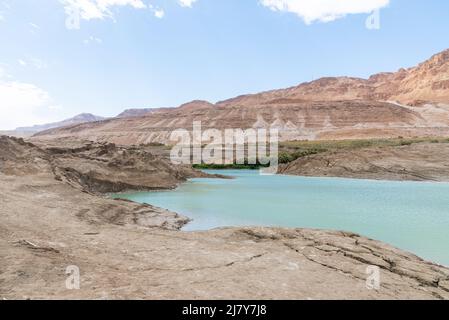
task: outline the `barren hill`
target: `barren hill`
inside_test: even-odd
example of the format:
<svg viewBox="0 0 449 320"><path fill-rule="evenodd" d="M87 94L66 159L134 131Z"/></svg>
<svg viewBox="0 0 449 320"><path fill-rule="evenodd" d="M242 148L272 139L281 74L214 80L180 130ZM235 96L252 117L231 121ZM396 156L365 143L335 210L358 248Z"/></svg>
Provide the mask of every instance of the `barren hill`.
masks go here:
<svg viewBox="0 0 449 320"><path fill-rule="evenodd" d="M373 75L368 79L345 77L327 77L286 89L274 90L250 95L246 95L220 102L216 105L223 106L235 105L248 106L266 103L271 103L282 100L311 101L367 100L372 101L393 101L406 105L422 105L426 103L444 103L449 104L449 48L415 67L407 69L401 69L396 72L386 72Z"/></svg>
<svg viewBox="0 0 449 320"><path fill-rule="evenodd" d="M100 122L84 124L46 131L37 135L36 139L50 139L62 137L80 137L96 141L105 141L123 144L135 144L152 142L169 143L170 132L177 128L191 129L193 121L201 121L204 128L265 128L274 127L280 130L282 140L368 138L382 138L402 136L449 136L449 50L446 50L415 67L392 73L380 73L365 79L344 77L324 78L289 88L241 96L214 104L204 101L194 101L172 109L157 109L138 117L113 119Z"/></svg>
<svg viewBox="0 0 449 320"><path fill-rule="evenodd" d="M16 131L23 132L29 132L34 133L50 129L84 123L99 121L103 120L106 118L87 113L83 113L68 119L63 120L63 121L46 124L41 125L37 125L29 127L22 127L16 128Z"/></svg>
<svg viewBox="0 0 449 320"><path fill-rule="evenodd" d="M19 127L14 130L0 131L0 135L5 135L17 137L29 137L39 132L51 129L58 128L66 126L70 126L78 124L99 121L103 120L106 118L87 113L84 113L62 121L40 125L36 125L28 127Z"/></svg>

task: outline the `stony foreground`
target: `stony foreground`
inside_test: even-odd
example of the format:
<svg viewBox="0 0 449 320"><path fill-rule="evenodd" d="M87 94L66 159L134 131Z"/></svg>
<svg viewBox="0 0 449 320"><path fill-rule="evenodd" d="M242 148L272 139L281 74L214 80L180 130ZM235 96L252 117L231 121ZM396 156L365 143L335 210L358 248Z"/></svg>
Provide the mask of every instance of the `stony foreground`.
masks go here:
<svg viewBox="0 0 449 320"><path fill-rule="evenodd" d="M120 168L117 151L122 158L124 149L109 151L108 160L101 161L104 147L93 146L88 150L61 151L41 149L20 140L0 138L0 292L0 299L57 299L246 299L449 299L449 270L427 262L388 245L350 233L299 229L233 228L191 233L176 231L188 221L179 215L150 206L106 198L98 194L92 186L108 180L107 186L121 185L114 169L108 177L107 165L97 164L112 161ZM73 265L80 267L80 290L67 290L66 285L66 268ZM367 266L378 266L380 270L380 287L377 291L366 288ZM161 165L160 159L154 157L151 163L141 158L141 168ZM84 162L69 166L68 158L73 161L80 153L87 158ZM127 174L124 185L133 185L137 179ZM184 169L174 168L182 182ZM91 184L86 176L93 177L96 184ZM156 179L152 187L158 187ZM64 168L73 174L66 174Z"/></svg>

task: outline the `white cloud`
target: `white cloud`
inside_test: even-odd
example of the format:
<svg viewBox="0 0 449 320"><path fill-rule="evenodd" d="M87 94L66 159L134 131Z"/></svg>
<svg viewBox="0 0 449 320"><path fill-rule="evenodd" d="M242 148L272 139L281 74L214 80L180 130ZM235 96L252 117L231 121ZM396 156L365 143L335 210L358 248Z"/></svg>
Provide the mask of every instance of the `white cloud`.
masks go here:
<svg viewBox="0 0 449 320"><path fill-rule="evenodd" d="M30 33L35 34L36 34L40 31L40 27L37 24L29 22L31 23L28 24L30 28L29 27Z"/></svg>
<svg viewBox="0 0 449 320"><path fill-rule="evenodd" d="M67 13L73 14L73 10L79 11L80 17L86 20L96 19L113 18L113 14L111 8L115 6L130 6L136 9L143 9L148 8L142 0L60 0L64 5Z"/></svg>
<svg viewBox="0 0 449 320"><path fill-rule="evenodd" d="M184 7L192 7L192 4L198 0L178 0L179 4Z"/></svg>
<svg viewBox="0 0 449 320"><path fill-rule="evenodd" d="M32 23L30 21L29 26L33 28L33 29L37 29L37 30L41 28L37 25L38 24Z"/></svg>
<svg viewBox="0 0 449 320"><path fill-rule="evenodd" d="M14 81L3 81L0 79L0 129L5 130L11 130L21 126L27 126L56 120L54 116L49 115L49 110L55 107L48 93L42 89L32 84L25 83Z"/></svg>
<svg viewBox="0 0 449 320"><path fill-rule="evenodd" d="M48 68L47 67L47 63L46 62L36 58L30 58L30 61L33 67L39 70Z"/></svg>
<svg viewBox="0 0 449 320"><path fill-rule="evenodd" d="M45 61L32 57L28 57L23 59L18 59L17 62L23 67L31 66L38 70L46 69L48 67Z"/></svg>
<svg viewBox="0 0 449 320"><path fill-rule="evenodd" d="M149 3L148 7L153 13L156 18L162 19L165 15L165 11L162 9L154 6L150 4Z"/></svg>
<svg viewBox="0 0 449 320"><path fill-rule="evenodd" d="M164 17L165 15L165 13L163 9L155 9L153 12L155 17L160 18L160 19Z"/></svg>
<svg viewBox="0 0 449 320"><path fill-rule="evenodd" d="M51 122L58 120L57 111L62 108L58 105L54 104L49 94L44 90L32 84L12 80L12 78L5 70L6 64L0 64L0 130L11 130L21 126L26 126Z"/></svg>
<svg viewBox="0 0 449 320"><path fill-rule="evenodd" d="M304 20L306 24L310 24L316 21L329 22L343 17L349 14L355 14L370 13L376 10L384 7L389 4L390 0L260 0L261 4L275 11L283 11L295 13Z"/></svg>
<svg viewBox="0 0 449 320"><path fill-rule="evenodd" d="M62 106L60 105L51 105L47 107L49 108L47 109L52 110L62 110Z"/></svg>
<svg viewBox="0 0 449 320"><path fill-rule="evenodd" d="M5 69L0 65L0 80L3 78L8 77L8 75Z"/></svg>
<svg viewBox="0 0 449 320"><path fill-rule="evenodd" d="M10 6L6 1L2 1L0 4L3 8L4 9L0 10L0 22L2 22L6 20L5 15L7 15L8 12L11 7Z"/></svg>
<svg viewBox="0 0 449 320"><path fill-rule="evenodd" d="M102 42L103 42L101 38L93 37L95 36L90 36L89 38L84 40L83 43L86 45L90 44L88 43L93 43L102 44Z"/></svg>

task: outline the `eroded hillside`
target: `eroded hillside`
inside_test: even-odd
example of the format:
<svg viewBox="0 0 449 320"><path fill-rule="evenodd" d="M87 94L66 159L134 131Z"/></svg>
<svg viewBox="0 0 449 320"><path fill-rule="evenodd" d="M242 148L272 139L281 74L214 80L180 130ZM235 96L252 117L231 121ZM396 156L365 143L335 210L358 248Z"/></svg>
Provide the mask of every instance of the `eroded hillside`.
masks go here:
<svg viewBox="0 0 449 320"><path fill-rule="evenodd" d="M325 78L286 89L277 90L241 96L214 104L204 101L193 101L174 109L166 108L155 109L150 112L132 111L129 117L124 117L48 130L35 136L34 140L49 140L63 137L86 139L101 142L110 142L126 145L155 142L170 144L170 135L173 130L181 128L191 130L194 121L201 121L203 128L223 129L228 128L279 128L281 141L296 140L349 139L408 137L449 136L449 49L434 56L416 67L401 70L397 72L376 74L367 79L343 77Z"/></svg>

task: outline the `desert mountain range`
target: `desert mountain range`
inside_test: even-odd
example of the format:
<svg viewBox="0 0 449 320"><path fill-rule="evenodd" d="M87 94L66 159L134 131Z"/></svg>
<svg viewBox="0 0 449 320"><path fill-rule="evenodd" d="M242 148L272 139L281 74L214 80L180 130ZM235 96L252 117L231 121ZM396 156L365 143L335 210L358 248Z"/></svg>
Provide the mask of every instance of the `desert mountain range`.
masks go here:
<svg viewBox="0 0 449 320"><path fill-rule="evenodd" d="M191 129L193 121L201 121L204 128L265 128L274 127L279 129L281 140L301 140L344 139L428 136L449 136L449 49L433 56L415 67L394 72L375 74L367 79L347 77L328 77L289 88L241 96L213 104L206 101L194 101L184 104L177 108L164 108L148 110L129 110L117 117L98 122L85 123L47 130L36 135L36 139L48 139L73 137L102 142L112 142L125 145L138 144L153 142L168 143L171 131L180 128Z"/></svg>
<svg viewBox="0 0 449 320"><path fill-rule="evenodd" d="M74 125L83 123L99 121L106 119L106 118L88 113L82 113L71 118L56 122L26 127L19 127L14 130L6 131L0 131L0 135L2 134L14 136L19 137L28 137L39 132L51 129Z"/></svg>

